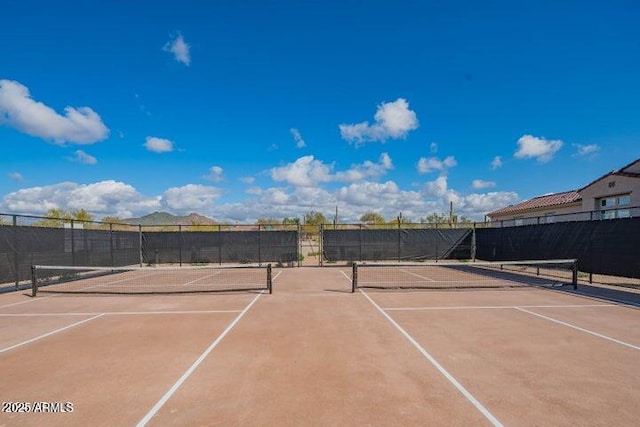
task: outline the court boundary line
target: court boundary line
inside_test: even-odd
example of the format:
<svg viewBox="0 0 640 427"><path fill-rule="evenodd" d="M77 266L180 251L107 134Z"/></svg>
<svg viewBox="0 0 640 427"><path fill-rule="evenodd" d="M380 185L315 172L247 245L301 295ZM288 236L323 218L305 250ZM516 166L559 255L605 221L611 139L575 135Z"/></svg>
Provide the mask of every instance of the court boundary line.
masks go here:
<svg viewBox="0 0 640 427"><path fill-rule="evenodd" d="M577 308L600 307L619 307L619 305L613 304L583 304L569 305L563 304L565 305L516 305L494 306L444 306L422 307L396 307L382 308L386 311L407 311L454 310L481 309L505 309L528 308Z"/></svg>
<svg viewBox="0 0 640 427"><path fill-rule="evenodd" d="M5 317L46 317L69 316L91 316L101 314L107 316L130 315L144 315L148 314L151 315L190 314L214 314L239 313L243 310L195 310L191 311L187 310L169 310L167 311L136 311L114 312L64 312L56 313L52 312L48 313L0 313L0 318Z"/></svg>
<svg viewBox="0 0 640 427"><path fill-rule="evenodd" d="M364 295L369 302L409 341L422 355L471 403L494 427L501 427L504 425L483 405L449 372L421 345L385 311L365 292L359 288L360 293Z"/></svg>
<svg viewBox="0 0 640 427"><path fill-rule="evenodd" d="M583 332L597 337L603 339L625 346L632 349L640 351L640 347L608 336L591 330L587 329L544 315L530 311L520 307L515 307L516 310L535 316L539 317L546 320Z"/></svg>
<svg viewBox="0 0 640 427"><path fill-rule="evenodd" d="M69 329L79 325L90 321L98 318L104 316L104 314L99 314L87 319L85 319L55 330L24 341L2 349L0 349L0 353L2 353L22 346L39 340Z"/></svg>
<svg viewBox="0 0 640 427"><path fill-rule="evenodd" d="M5 307L10 307L27 303L35 301L42 300L50 298L51 298L55 295L51 295L43 297L37 299L32 297L30 297L31 299L8 304L0 306L0 309L7 308Z"/></svg>
<svg viewBox="0 0 640 427"><path fill-rule="evenodd" d="M239 314L209 346L168 390L137 424L137 427L144 427L157 413L199 366L206 358L218 345L257 301L263 294L263 291L261 291Z"/></svg>

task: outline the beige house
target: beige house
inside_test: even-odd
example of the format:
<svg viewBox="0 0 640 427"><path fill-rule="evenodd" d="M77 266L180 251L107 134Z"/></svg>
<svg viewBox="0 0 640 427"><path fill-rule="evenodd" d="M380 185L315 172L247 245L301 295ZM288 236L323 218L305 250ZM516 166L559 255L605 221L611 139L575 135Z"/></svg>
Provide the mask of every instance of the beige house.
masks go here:
<svg viewBox="0 0 640 427"><path fill-rule="evenodd" d="M577 190L540 196L520 203L502 208L487 214L489 221L493 223L497 222L505 226L581 220L622 218L640 216L640 158L618 170L610 172Z"/></svg>

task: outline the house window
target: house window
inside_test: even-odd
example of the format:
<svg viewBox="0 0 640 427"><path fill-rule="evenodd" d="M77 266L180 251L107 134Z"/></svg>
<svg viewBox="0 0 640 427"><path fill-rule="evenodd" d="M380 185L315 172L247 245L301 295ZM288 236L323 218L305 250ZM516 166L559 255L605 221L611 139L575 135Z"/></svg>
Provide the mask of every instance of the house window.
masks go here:
<svg viewBox="0 0 640 427"><path fill-rule="evenodd" d="M631 213L629 209L620 209L622 210L617 210L617 217L620 218L629 218L631 217Z"/></svg>
<svg viewBox="0 0 640 427"><path fill-rule="evenodd" d="M604 198L600 200L600 207L603 208L609 208L614 207L616 202L616 198L614 197L610 197L608 198Z"/></svg>
<svg viewBox="0 0 640 427"><path fill-rule="evenodd" d="M631 216L629 209L621 209L621 207L625 207L631 205L631 198L629 194L622 195L602 198L598 200L597 205L601 211L601 218L604 219L627 218Z"/></svg>

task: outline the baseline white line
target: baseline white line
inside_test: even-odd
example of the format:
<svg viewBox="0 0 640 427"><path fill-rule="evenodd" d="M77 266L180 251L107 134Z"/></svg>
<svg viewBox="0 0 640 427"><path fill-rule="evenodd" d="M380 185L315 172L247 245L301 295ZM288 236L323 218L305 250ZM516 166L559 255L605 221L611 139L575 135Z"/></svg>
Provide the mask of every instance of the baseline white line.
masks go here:
<svg viewBox="0 0 640 427"><path fill-rule="evenodd" d="M607 340L611 341L618 344L631 348L635 350L640 350L640 346L633 345L629 343L592 331L584 328L579 327L575 325L552 318L544 315L527 310L521 307L514 307L515 309L544 319L585 333Z"/></svg>
<svg viewBox="0 0 640 427"><path fill-rule="evenodd" d="M11 346L1 349L0 348L0 353L2 353L16 348L33 342L52 335L66 330L84 323L95 319L103 316L105 314L99 314L92 317L55 330L41 335L33 338Z"/></svg>
<svg viewBox="0 0 640 427"><path fill-rule="evenodd" d="M380 313L407 339L433 366L474 406L495 427L501 427L504 425L486 408L460 383L429 353L407 332L370 297L362 289L358 289Z"/></svg>
<svg viewBox="0 0 640 427"><path fill-rule="evenodd" d="M146 425L164 405L179 388L206 358L217 346L261 296L264 292L260 292L245 308L210 345L160 399L142 419L138 422L137 427L141 427Z"/></svg>
<svg viewBox="0 0 640 427"><path fill-rule="evenodd" d="M173 311L142 311L120 312L99 312L101 313L91 312L45 313L0 313L0 318L5 317L44 317L67 316L90 316L99 314L108 315L143 315L150 314L154 315L173 314L216 314L235 313L239 313L243 310L196 310L192 311L186 310L177 310Z"/></svg>
<svg viewBox="0 0 640 427"><path fill-rule="evenodd" d="M46 297L36 298L32 298L28 300L18 302L4 305L0 306L0 309L13 306L19 305L35 301L43 300L49 298L54 297L52 296L48 296Z"/></svg>
<svg viewBox="0 0 640 427"><path fill-rule="evenodd" d="M506 306L446 306L424 307L398 307L382 308L386 311L417 311L440 310L456 310L479 309L505 309L526 308L577 308L600 307L618 307L618 305L612 304L583 304L581 305L528 305Z"/></svg>

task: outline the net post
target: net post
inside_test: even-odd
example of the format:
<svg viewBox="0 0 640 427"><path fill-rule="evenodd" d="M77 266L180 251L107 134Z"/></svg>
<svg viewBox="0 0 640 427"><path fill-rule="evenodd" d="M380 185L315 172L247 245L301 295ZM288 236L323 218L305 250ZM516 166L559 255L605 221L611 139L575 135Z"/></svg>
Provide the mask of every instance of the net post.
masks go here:
<svg viewBox="0 0 640 427"><path fill-rule="evenodd" d="M267 266L267 287L269 294L272 294L272 267L270 262Z"/></svg>
<svg viewBox="0 0 640 427"><path fill-rule="evenodd" d="M358 273L357 268L357 264L355 261L352 265L352 293L355 293L358 285L357 284L357 275Z"/></svg>
<svg viewBox="0 0 640 427"><path fill-rule="evenodd" d="M576 290L577 290L578 274L578 264L577 260L574 260L572 266L572 281L573 289Z"/></svg>
<svg viewBox="0 0 640 427"><path fill-rule="evenodd" d="M31 267L31 272L32 292L32 297L36 297L37 295L37 283L36 268L33 264Z"/></svg>

